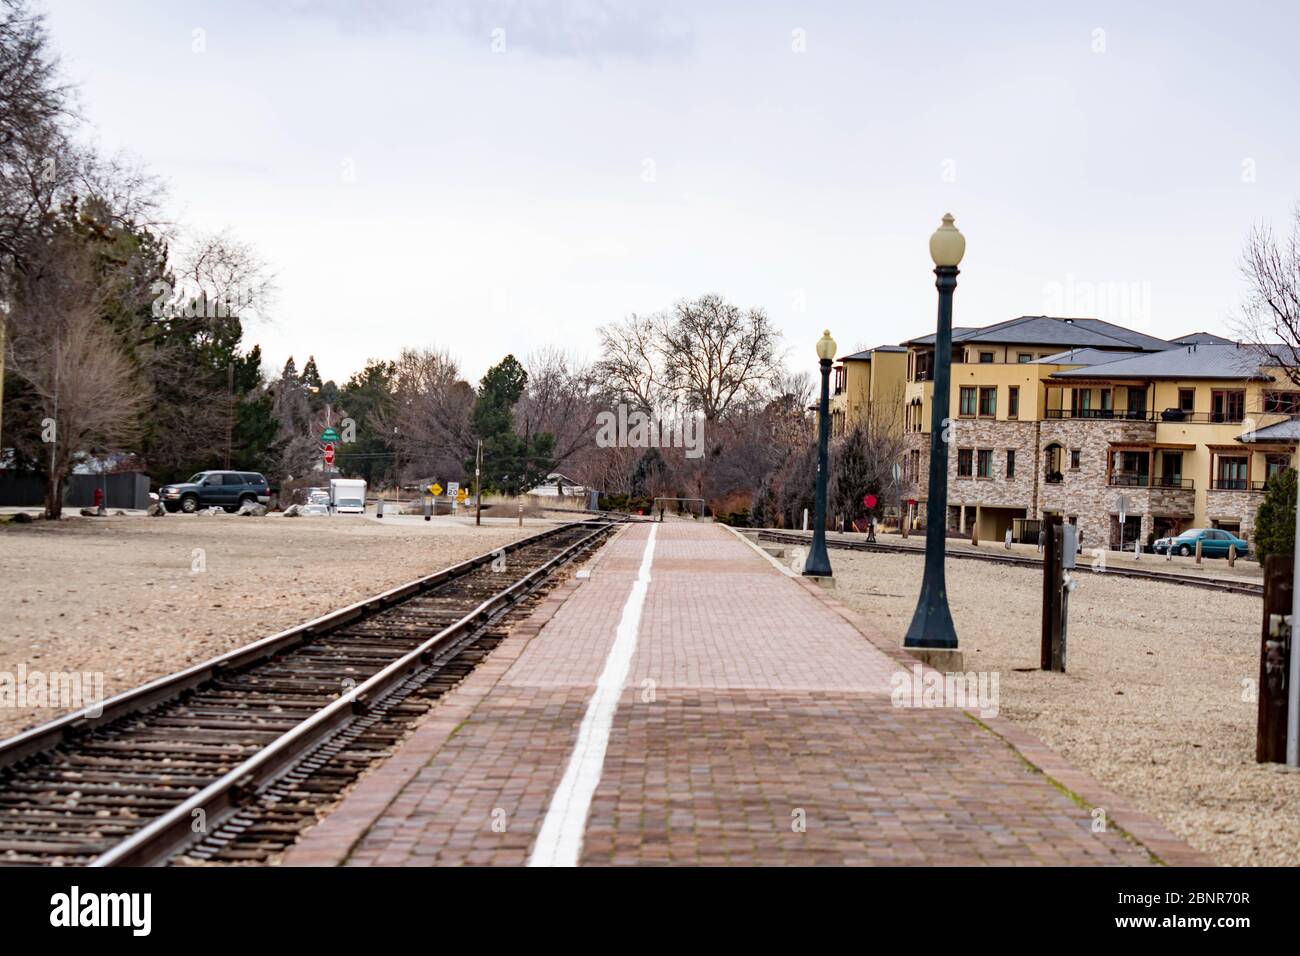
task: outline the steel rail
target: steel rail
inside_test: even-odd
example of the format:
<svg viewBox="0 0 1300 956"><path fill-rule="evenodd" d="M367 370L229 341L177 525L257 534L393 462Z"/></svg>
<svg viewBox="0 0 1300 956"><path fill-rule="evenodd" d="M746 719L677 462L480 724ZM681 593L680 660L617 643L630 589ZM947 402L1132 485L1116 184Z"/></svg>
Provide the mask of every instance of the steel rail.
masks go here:
<svg viewBox="0 0 1300 956"><path fill-rule="evenodd" d="M1262 596L1264 585L1245 581L1234 581L1218 578L1201 578L1183 574L1135 568L1111 567L1096 569L1087 564L1079 564L1075 570L1149 580L1213 590ZM859 541L827 538L828 547L850 550L883 553L907 553L923 555L925 549L892 543ZM945 548L946 557L979 560L1023 567L1041 569L1041 562L1033 558L982 553L953 548ZM795 531L779 531L760 529L757 534L758 539L786 544L806 544L811 542L811 535Z"/></svg>
<svg viewBox="0 0 1300 956"><path fill-rule="evenodd" d="M594 530L525 575L325 707L310 716L216 780L93 860L91 867L159 865L220 826L224 818L237 811L240 804L273 783L303 757L328 740L423 665L430 662L438 650L466 634L490 625L541 583L554 570L615 526L601 522ZM591 523L580 521L522 541L535 543L553 534ZM494 558L490 553L454 567L479 566ZM194 830L195 820L203 820L201 831Z"/></svg>
<svg viewBox="0 0 1300 956"><path fill-rule="evenodd" d="M28 757L54 748L90 730L125 716L141 712L212 680L224 671L241 667L272 656L328 633L363 616L396 604L491 562L499 551L509 552L542 542L577 526L589 525L594 522L572 522L510 543L491 553L480 555L393 588L187 668L120 693L104 701L59 717L0 742L0 770Z"/></svg>

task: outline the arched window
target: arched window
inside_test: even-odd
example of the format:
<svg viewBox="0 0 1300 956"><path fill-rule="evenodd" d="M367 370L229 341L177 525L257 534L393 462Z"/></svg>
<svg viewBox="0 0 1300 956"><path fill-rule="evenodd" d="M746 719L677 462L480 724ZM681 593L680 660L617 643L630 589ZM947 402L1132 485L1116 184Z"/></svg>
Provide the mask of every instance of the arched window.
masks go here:
<svg viewBox="0 0 1300 956"><path fill-rule="evenodd" d="M1045 449L1045 482L1050 483L1059 483L1063 480L1062 471L1062 460L1063 446L1058 443L1054 442L1048 444Z"/></svg>

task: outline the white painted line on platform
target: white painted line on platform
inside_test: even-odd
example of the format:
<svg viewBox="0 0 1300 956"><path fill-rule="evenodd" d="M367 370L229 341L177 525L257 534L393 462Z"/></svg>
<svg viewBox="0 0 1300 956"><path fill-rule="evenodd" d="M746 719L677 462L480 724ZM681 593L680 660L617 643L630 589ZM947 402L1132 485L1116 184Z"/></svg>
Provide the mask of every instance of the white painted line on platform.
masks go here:
<svg viewBox="0 0 1300 956"><path fill-rule="evenodd" d="M614 716L635 654L641 617L649 585L657 525L652 524L638 573L623 609L614 640L580 727L576 743L563 777L553 796L541 829L528 862L528 866L576 866L580 855L590 805L601 776Z"/></svg>

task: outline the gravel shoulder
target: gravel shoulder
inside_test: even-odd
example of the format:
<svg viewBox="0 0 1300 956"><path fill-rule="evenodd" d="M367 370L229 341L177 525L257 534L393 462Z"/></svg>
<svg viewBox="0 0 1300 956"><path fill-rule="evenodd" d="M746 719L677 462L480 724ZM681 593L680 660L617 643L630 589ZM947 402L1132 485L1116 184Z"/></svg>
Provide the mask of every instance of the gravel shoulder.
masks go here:
<svg viewBox="0 0 1300 956"><path fill-rule="evenodd" d="M1023 725L1058 752L1224 865L1300 865L1300 772L1254 762L1260 609L1259 598L1114 577L1082 574L1070 600L1068 674L1038 671L1042 573L1033 569L951 559L946 564L949 599L968 671L998 672L1001 714ZM839 597L901 643L917 601L922 573L922 556L830 551Z"/></svg>
<svg viewBox="0 0 1300 956"><path fill-rule="evenodd" d="M118 517L0 526L0 580L4 581L4 617L0 625L0 674L73 672L101 674L107 697L313 618L334 609L544 529L550 521L486 520L481 528L462 518L442 517L427 524L418 518L323 517L298 519L176 515L164 518ZM0 739L74 708L15 706L0 706Z"/></svg>

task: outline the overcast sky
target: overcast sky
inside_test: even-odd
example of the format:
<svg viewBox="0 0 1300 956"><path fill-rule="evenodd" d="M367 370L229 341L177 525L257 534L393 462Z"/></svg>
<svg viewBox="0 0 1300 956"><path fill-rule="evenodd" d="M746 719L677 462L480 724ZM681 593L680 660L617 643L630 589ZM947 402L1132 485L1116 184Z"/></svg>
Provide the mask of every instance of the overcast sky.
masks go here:
<svg viewBox="0 0 1300 956"><path fill-rule="evenodd" d="M1300 193L1300 124L1296 124L1298 3L1070 3L1054 14L1042 3L933 3L447 2L311 0L46 0L53 39L105 151L129 150L169 182L176 219L189 231L229 230L255 246L279 276L275 316L245 336L262 344L269 372L314 352L323 376L342 382L370 356L393 357L403 345L448 347L472 381L509 350L522 357L548 343L593 356L598 324L711 291L768 311L784 333L792 367L815 368L814 341L829 326L844 352L932 331L936 306L927 237L949 210L969 240L955 305L956 325L983 325L1023 314L1095 314L1165 337L1200 330L1225 332L1243 293L1236 262L1251 223L1285 224Z"/></svg>

